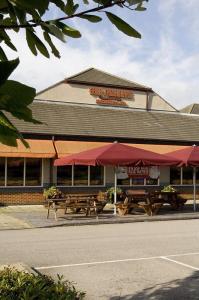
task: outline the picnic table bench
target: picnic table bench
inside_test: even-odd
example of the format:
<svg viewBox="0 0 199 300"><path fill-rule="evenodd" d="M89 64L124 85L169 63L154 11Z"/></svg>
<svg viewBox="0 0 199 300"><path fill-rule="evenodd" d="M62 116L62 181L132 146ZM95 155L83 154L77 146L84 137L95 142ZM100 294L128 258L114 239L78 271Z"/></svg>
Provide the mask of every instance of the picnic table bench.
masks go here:
<svg viewBox="0 0 199 300"><path fill-rule="evenodd" d="M118 203L116 204L117 210L119 215L122 216L131 212L136 209L140 209L144 211L146 214L150 216L156 214L162 206L164 204L160 203L151 203L149 199L150 195L149 193L144 190L130 190L126 191L126 197L123 203Z"/></svg>
<svg viewBox="0 0 199 300"><path fill-rule="evenodd" d="M97 216L103 209L106 204L106 203L105 199L104 201L98 199L98 194L72 194L65 196L62 198L47 199L47 204L48 202L47 209L47 218L49 218L50 209L54 211L55 218L57 221L57 210L60 209L64 209L64 214L66 214L68 209L70 209L74 212L77 213L81 211L82 210L85 212L86 216L91 215L92 211Z"/></svg>
<svg viewBox="0 0 199 300"><path fill-rule="evenodd" d="M144 190L127 190L126 193L126 197L124 201L116 204L117 210L119 215L122 216L131 212L136 209L140 209L144 211L148 216L156 215L164 204L170 204L173 209L178 209L183 207L187 200L179 197L177 192L163 192L159 191L151 192L147 192Z"/></svg>

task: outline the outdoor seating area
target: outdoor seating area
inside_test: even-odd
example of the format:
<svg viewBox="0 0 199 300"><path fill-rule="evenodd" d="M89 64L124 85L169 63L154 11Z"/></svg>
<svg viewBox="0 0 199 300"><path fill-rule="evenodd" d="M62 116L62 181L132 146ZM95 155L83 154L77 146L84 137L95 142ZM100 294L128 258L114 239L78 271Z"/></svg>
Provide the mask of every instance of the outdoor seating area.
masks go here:
<svg viewBox="0 0 199 300"><path fill-rule="evenodd" d="M87 217L92 216L98 218L100 214L104 214L106 213L113 214L113 208L116 207L116 212L117 216L134 215L132 214L141 215L145 214L149 216L153 216L158 214L161 208L164 208L166 205L170 207L170 210L175 211L182 211L187 199L181 197L181 193L176 191L172 192L156 191L147 192L146 190L136 190L130 189L125 191L124 191L120 197L120 201L115 204L110 203L106 192L93 193L65 194L61 193L61 197L55 196L52 198L46 198L47 218L50 218L50 212L53 212L55 220L58 220L57 211L62 209L62 216L75 216L79 215ZM56 194L60 196L60 192L58 189Z"/></svg>
<svg viewBox="0 0 199 300"><path fill-rule="evenodd" d="M58 198L54 198L46 199L47 203L47 218L48 220L51 209L54 213L55 220L57 220L57 212L58 208L63 210L65 215L68 213L75 214L82 212L85 216L89 216L93 215L97 217L99 213L100 213L104 210L103 209L107 203L105 195L105 193L103 198L100 193L98 194L70 194L66 195L62 194L62 197Z"/></svg>

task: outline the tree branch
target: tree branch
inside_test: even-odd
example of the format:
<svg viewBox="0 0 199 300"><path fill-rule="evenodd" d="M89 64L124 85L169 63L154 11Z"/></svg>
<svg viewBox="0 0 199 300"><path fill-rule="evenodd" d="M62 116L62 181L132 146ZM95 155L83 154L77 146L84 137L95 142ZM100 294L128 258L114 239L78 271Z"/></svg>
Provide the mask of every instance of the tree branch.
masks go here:
<svg viewBox="0 0 199 300"><path fill-rule="evenodd" d="M72 15L50 20L51 22L62 21L74 18L75 17L80 17L86 14L94 12L98 12L104 9L112 7L119 4L123 4L127 1L125 0L120 0L104 5L99 6L92 9L86 10ZM26 28L30 28L37 27L42 25L42 23L46 23L50 21L48 19L47 21L38 20L40 21L31 20L24 24L21 24L3 25L1 23L0 28L5 30L7 29ZM32 24L28 23L30 22L34 23Z"/></svg>

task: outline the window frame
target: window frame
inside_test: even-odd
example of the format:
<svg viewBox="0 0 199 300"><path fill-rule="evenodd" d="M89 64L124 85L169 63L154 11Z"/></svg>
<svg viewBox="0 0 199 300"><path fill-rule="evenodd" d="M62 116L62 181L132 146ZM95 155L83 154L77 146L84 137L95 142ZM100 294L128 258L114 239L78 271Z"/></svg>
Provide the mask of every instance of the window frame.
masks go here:
<svg viewBox="0 0 199 300"><path fill-rule="evenodd" d="M106 166L100 166L104 168L103 176L103 184L101 185L91 185L90 182L90 166L88 166L88 184L86 185L74 185L74 165L72 165L72 184L70 185L58 185L57 182L57 166L56 169L56 186L61 187L105 187L106 185Z"/></svg>
<svg viewBox="0 0 199 300"><path fill-rule="evenodd" d="M7 177L8 158L10 157L4 157L5 161L5 183L2 187L1 185L0 188L20 188L32 188L43 187L44 177L44 162L43 158L38 158L41 159L41 185L36 185L32 186L24 184L26 183L26 159L27 158L23 157L23 185L19 186L14 186L7 185L8 178Z"/></svg>

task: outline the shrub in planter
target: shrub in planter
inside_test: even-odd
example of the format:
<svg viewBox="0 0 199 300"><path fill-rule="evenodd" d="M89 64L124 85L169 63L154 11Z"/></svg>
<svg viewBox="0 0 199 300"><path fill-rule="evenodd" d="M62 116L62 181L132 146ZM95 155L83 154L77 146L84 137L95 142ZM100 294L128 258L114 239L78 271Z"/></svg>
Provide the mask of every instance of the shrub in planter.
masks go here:
<svg viewBox="0 0 199 300"><path fill-rule="evenodd" d="M167 185L169 186L164 186L164 188L160 191L163 192L176 192L177 190L171 185Z"/></svg>
<svg viewBox="0 0 199 300"><path fill-rule="evenodd" d="M5 268L0 271L0 300L54 300L82 300L85 296L85 292L77 291L72 283L68 281L64 281L62 277L58 275L56 282L51 277L44 275L37 275L19 271L13 268Z"/></svg>
<svg viewBox="0 0 199 300"><path fill-rule="evenodd" d="M44 190L43 195L45 198L46 199L62 198L64 197L63 193L57 188L54 186L49 187L51 188L45 189Z"/></svg>
<svg viewBox="0 0 199 300"><path fill-rule="evenodd" d="M107 188L106 194L107 192L107 199L112 203L114 203L114 193L115 189L116 188L112 187L108 189ZM117 193L117 201L120 201L121 199L122 194L123 196L123 192L121 188L117 187L116 191Z"/></svg>

